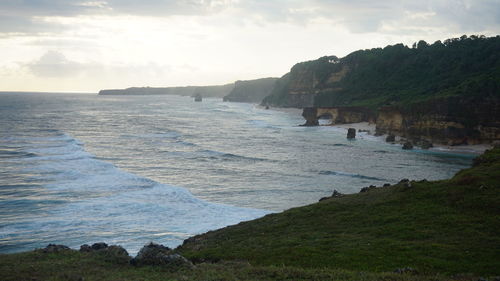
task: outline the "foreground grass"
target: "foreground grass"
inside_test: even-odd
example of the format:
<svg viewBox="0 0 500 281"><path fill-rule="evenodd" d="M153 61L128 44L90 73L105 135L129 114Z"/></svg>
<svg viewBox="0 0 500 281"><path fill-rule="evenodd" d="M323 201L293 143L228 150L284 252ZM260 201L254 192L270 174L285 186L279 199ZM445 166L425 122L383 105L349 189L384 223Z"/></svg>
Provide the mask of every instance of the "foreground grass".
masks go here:
<svg viewBox="0 0 500 281"><path fill-rule="evenodd" d="M465 273L495 275L500 275L500 149L495 149L482 156L473 168L461 171L450 180L411 182L411 188L404 183L384 188L373 189L368 192L333 198L308 206L291 209L281 213L268 215L262 218L193 237L177 250L187 257L196 260L223 260L244 259L255 265L273 265L298 266L308 268L335 268L376 272L385 272L408 266L416 269L420 272L451 274Z"/></svg>
<svg viewBox="0 0 500 281"><path fill-rule="evenodd" d="M107 260L103 257L94 253L81 253L77 251L63 251L65 252L45 254L40 252L33 252L17 254L0 255L0 280L7 281L36 280L72 280L76 281L107 280L132 280L136 281L145 280L202 280L206 281L215 280L337 280L371 281L378 280L391 281L444 280L477 281L477 276L467 275L451 277L447 277L440 275L421 275L386 273L375 273L343 270L325 269L306 269L298 267L268 266L253 266L245 262L221 262L213 264L209 263L198 264L192 269L181 269L177 270L165 267L156 267L152 266L136 267L126 264L118 264Z"/></svg>
<svg viewBox="0 0 500 281"><path fill-rule="evenodd" d="M367 192L328 199L315 204L294 209L196 236L187 240L177 251L197 264L194 268L175 268L164 266L135 267L123 261L119 262L97 252L84 253L69 249L58 253L44 253L40 251L4 255L0 255L0 280L277 280L358 280L362 281L383 280L439 280L476 281L480 275L495 280L500 273L500 159L500 147L481 156L472 168L461 171L450 180L401 183L390 187L373 189ZM417 271L403 274L392 273L396 268L411 267Z"/></svg>

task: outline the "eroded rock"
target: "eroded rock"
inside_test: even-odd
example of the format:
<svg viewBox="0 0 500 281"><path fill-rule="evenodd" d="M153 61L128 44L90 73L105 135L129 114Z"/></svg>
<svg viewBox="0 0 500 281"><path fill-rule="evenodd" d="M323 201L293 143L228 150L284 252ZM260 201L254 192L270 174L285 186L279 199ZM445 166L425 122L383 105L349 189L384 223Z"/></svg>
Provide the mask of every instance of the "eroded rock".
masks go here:
<svg viewBox="0 0 500 281"><path fill-rule="evenodd" d="M139 266L144 265L156 265L167 266L176 268L181 267L192 267L193 265L191 262L182 256L173 252L173 250L163 245L152 243L144 246L139 252L137 256L130 261L131 264Z"/></svg>
<svg viewBox="0 0 500 281"><path fill-rule="evenodd" d="M354 128L348 128L347 137L349 139L354 139L356 136L356 129Z"/></svg>

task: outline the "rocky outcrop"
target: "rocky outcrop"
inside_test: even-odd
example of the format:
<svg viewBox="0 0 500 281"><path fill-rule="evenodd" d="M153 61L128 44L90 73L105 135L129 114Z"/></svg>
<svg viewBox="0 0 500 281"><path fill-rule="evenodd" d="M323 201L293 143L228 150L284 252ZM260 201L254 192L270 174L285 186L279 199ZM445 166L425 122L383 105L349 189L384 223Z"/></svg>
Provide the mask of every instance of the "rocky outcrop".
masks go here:
<svg viewBox="0 0 500 281"><path fill-rule="evenodd" d="M368 122L372 123L375 122L375 115L372 111L367 108L359 107L309 107L303 109L303 113L302 115L306 120L305 126L314 126L319 124L318 119L322 118L326 118L331 120L331 124L344 124L351 123Z"/></svg>
<svg viewBox="0 0 500 281"><path fill-rule="evenodd" d="M264 78L260 79L243 81L236 81L234 87L228 95L224 96L223 101L237 102L260 103L264 98L270 94L273 88L275 83L278 78Z"/></svg>
<svg viewBox="0 0 500 281"><path fill-rule="evenodd" d="M347 139L355 139L356 135L356 129L354 128L348 128L347 137Z"/></svg>
<svg viewBox="0 0 500 281"><path fill-rule="evenodd" d="M367 108L359 107L312 107L304 108L302 116L306 119L305 126L318 126L320 117L331 119L331 124L340 124L364 122L376 123L376 135L389 135L385 141L394 142L396 136L402 137L423 148L432 147L432 143L451 145L493 143L500 141L500 99L489 96L485 97L450 97L409 104L405 106L387 106L379 108L376 113Z"/></svg>
<svg viewBox="0 0 500 281"><path fill-rule="evenodd" d="M384 107L379 109L376 124L376 130L377 134L392 134L401 136L428 147L433 143L437 143L449 145L491 143L500 140L500 100L493 97L476 98L472 97L465 98L461 97L451 97L413 104L405 107Z"/></svg>
<svg viewBox="0 0 500 281"><path fill-rule="evenodd" d="M184 267L190 268L194 265L185 258L178 254L173 252L173 250L160 244L151 243L144 246L139 252L135 258L131 260L131 264L136 266L147 265L159 265L173 267L177 268Z"/></svg>

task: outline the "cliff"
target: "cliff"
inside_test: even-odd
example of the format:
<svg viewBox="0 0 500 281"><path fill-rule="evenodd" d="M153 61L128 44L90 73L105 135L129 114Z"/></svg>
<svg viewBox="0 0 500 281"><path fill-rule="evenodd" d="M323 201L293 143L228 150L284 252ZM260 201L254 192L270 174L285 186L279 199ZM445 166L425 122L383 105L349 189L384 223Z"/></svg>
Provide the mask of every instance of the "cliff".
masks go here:
<svg viewBox="0 0 500 281"><path fill-rule="evenodd" d="M271 93L275 83L278 78L264 78L260 79L241 81L236 81L234 87L228 95L224 96L224 101L238 102L261 103L262 100Z"/></svg>
<svg viewBox="0 0 500 281"><path fill-rule="evenodd" d="M409 139L417 141L421 140L450 145L468 144L489 143L500 140L500 100L493 97L449 97L417 103L407 107L401 106L393 106L383 107L379 109L376 124L376 129L378 134L390 134L399 135Z"/></svg>
<svg viewBox="0 0 500 281"><path fill-rule="evenodd" d="M328 114L334 123L345 123L365 121L376 122L378 134L393 134L417 141L423 140L452 145L486 143L500 141L500 117L499 113L500 95L500 36L487 38L483 36L463 37L438 41L430 45L422 40L410 48L401 44L374 49L356 51L340 59L334 56L322 57L317 60L299 63L292 67L291 71L278 80L270 96L266 97L262 103L268 105L290 107L303 107L306 125L316 125L322 114Z"/></svg>
<svg viewBox="0 0 500 281"><path fill-rule="evenodd" d="M209 86L195 86L173 87L133 87L125 89L117 89L103 90L99 91L98 95L172 95L191 96L195 96L199 94L204 97L223 97L230 93L234 87L234 83L230 83L232 84Z"/></svg>
<svg viewBox="0 0 500 281"><path fill-rule="evenodd" d="M493 96L498 99L500 95L500 36L487 38L483 36L468 36L458 38L448 39L443 42L437 41L431 45L422 40L411 48L400 44L367 50L359 50L341 58L326 56L316 60L298 63L292 67L290 71L278 80L271 94L263 100L263 104L287 107L335 107L362 106L374 109L390 105L406 105L417 102L452 96Z"/></svg>

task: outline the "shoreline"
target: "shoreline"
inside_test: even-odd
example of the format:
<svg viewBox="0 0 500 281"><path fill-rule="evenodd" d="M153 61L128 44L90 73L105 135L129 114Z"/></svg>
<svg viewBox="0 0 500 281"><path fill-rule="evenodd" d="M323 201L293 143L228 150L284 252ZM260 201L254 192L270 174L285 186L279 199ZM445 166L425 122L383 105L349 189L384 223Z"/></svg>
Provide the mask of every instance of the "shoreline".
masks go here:
<svg viewBox="0 0 500 281"><path fill-rule="evenodd" d="M451 146L447 145L433 143L433 147L424 150L439 152L451 153L472 154L482 154L487 150L493 148L493 144L486 144L464 145ZM361 122L357 123L335 124L331 125L325 124L319 126L329 126L338 128L343 129L347 132L348 128L354 128L357 133L362 132L380 139L379 140L385 143L386 134L378 136L374 135L376 128L376 124L367 122ZM396 135L396 144L398 144L403 138ZM414 146L420 149L420 147Z"/></svg>

